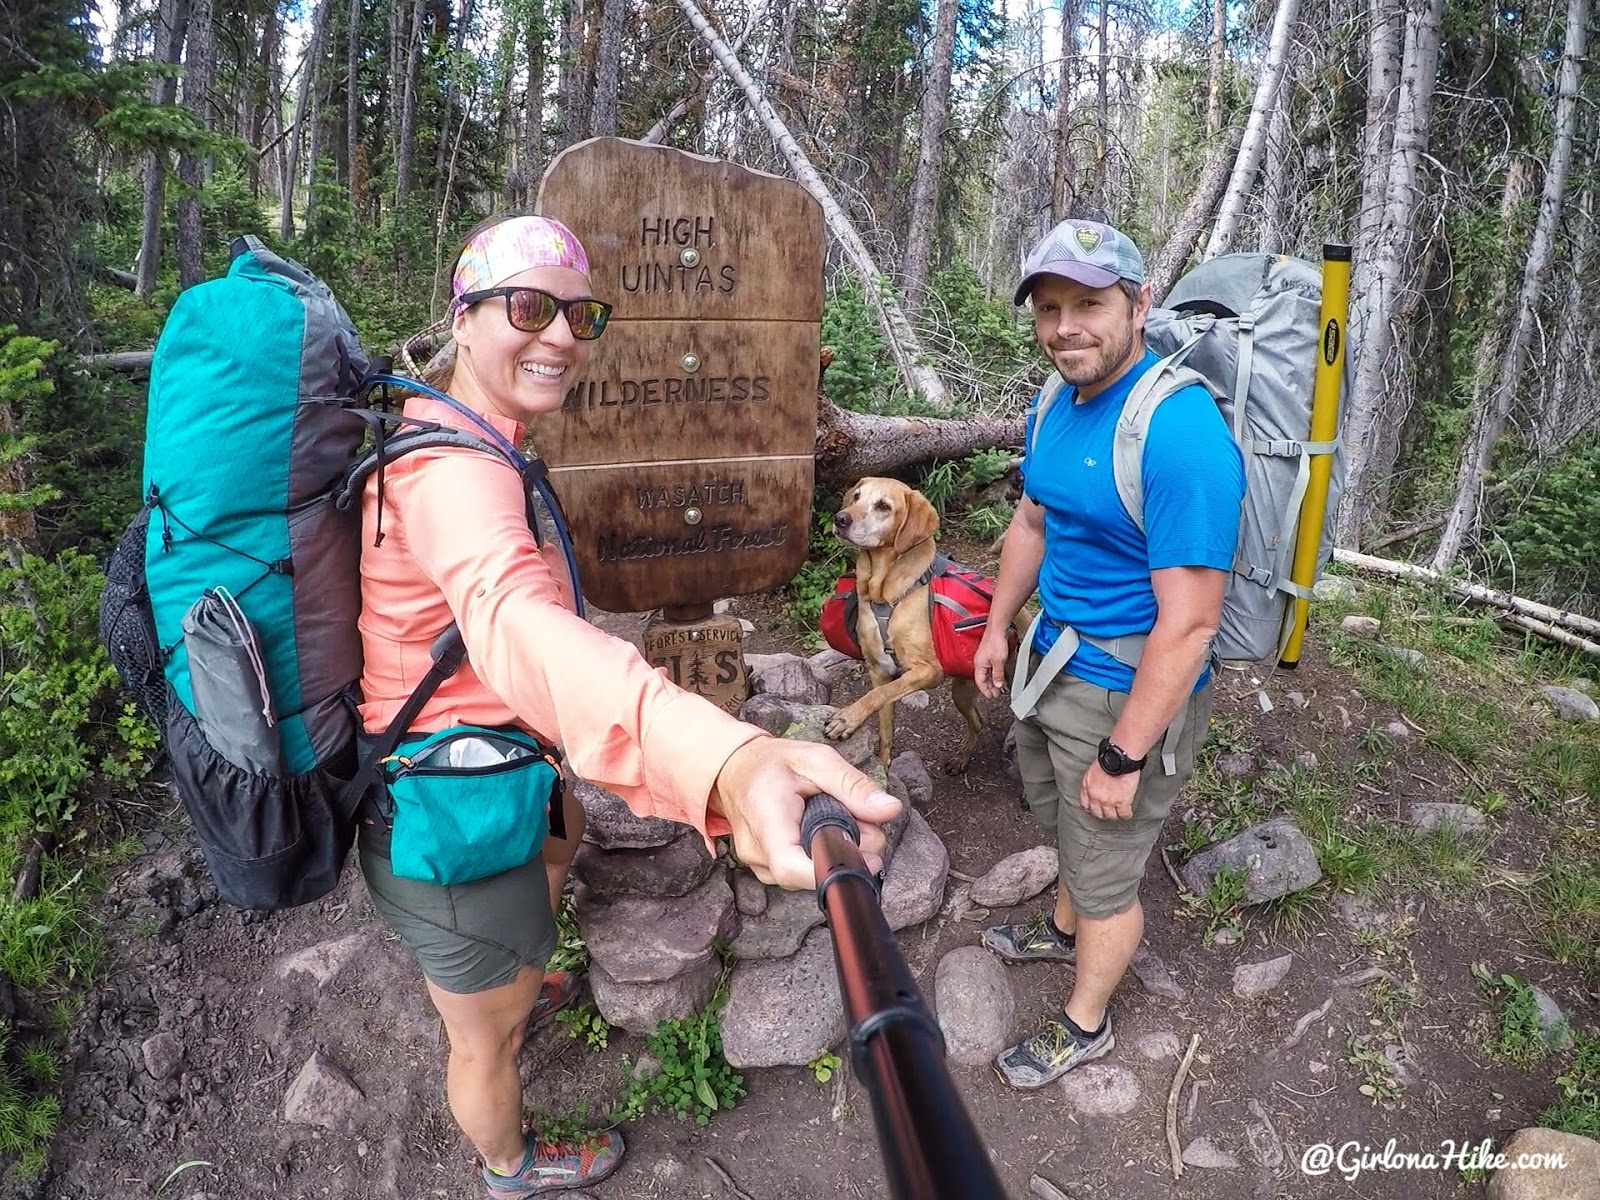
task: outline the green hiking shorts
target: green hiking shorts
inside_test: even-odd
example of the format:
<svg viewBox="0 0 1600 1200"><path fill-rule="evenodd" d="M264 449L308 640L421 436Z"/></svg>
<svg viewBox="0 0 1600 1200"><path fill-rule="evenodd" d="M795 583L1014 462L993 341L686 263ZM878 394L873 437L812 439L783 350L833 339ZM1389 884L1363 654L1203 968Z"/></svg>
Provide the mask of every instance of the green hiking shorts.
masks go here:
<svg viewBox="0 0 1600 1200"><path fill-rule="evenodd" d="M425 976L443 991L473 994L510 983L524 965L542 970L554 948L557 932L550 907L548 878L542 857L502 873L465 884L442 886L395 876L390 861L388 831L379 826L362 825L359 836L359 857L369 894L379 914L415 954Z"/></svg>
<svg viewBox="0 0 1600 1200"><path fill-rule="evenodd" d="M1164 775L1159 745L1151 750L1135 794L1131 819L1107 820L1090 815L1079 803L1081 781L1096 757L1100 740L1109 735L1128 699L1127 693L1114 692L1061 672L1041 696L1035 714L1017 725L1017 752L1026 803L1045 830L1056 837L1060 885L1066 888L1076 914L1097 919L1124 912L1135 903L1145 866L1173 802L1192 773L1209 722L1213 682L1191 696L1176 750L1176 775Z"/></svg>

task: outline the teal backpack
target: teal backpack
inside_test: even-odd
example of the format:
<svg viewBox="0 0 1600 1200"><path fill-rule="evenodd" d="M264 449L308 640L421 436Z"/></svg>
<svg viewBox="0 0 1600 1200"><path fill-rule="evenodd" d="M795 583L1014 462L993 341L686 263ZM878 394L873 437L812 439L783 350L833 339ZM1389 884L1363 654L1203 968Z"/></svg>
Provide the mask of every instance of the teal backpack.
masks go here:
<svg viewBox="0 0 1600 1200"><path fill-rule="evenodd" d="M358 751L360 498L368 478L398 457L417 449L452 446L502 459L522 475L535 535L558 537L575 582L570 543L542 461L525 459L506 437L447 396L431 393L478 423L484 436L399 418L384 407L389 386L432 392L420 383L373 371L347 314L326 286L303 268L247 236L234 241L228 274L180 294L155 348L149 392L141 509L111 555L100 613L100 637L130 694L161 729L174 780L222 899L244 908L278 908L311 902L334 888L355 833L358 809L383 777L379 765L405 737L410 721L466 653L454 624L434 644L433 665L390 727L364 757ZM553 772L554 751L541 760Z"/></svg>

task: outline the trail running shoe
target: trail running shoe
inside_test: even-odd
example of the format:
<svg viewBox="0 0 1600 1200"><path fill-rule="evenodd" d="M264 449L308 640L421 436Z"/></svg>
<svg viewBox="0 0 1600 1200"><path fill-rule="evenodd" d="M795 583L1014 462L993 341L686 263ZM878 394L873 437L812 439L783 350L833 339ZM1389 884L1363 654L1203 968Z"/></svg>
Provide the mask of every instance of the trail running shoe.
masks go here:
<svg viewBox="0 0 1600 1200"><path fill-rule="evenodd" d="M1101 1031L1090 1039L1079 1039L1058 1016L1046 1018L1037 1034L1016 1046L1002 1052L993 1063L993 1068L1002 1081L1014 1088L1030 1090L1045 1086L1076 1067L1105 1055L1114 1047L1110 1016L1107 1012Z"/></svg>
<svg viewBox="0 0 1600 1200"><path fill-rule="evenodd" d="M527 1029L530 1036L549 1024L558 1012L572 1004L581 993L581 979L574 973L563 971L547 972L530 1015Z"/></svg>
<svg viewBox="0 0 1600 1200"><path fill-rule="evenodd" d="M998 925L985 929L981 937L982 944L1007 962L1022 963L1041 961L1076 962L1075 940L1062 937L1054 928L1047 913L1041 913L1031 921L1021 924Z"/></svg>
<svg viewBox="0 0 1600 1200"><path fill-rule="evenodd" d="M613 1129L586 1134L552 1143L540 1140L532 1133L527 1134L527 1149L523 1165L515 1175L503 1176L483 1167L483 1180L491 1197L521 1197L561 1191L595 1183L609 1176L620 1164L624 1151L622 1136Z"/></svg>

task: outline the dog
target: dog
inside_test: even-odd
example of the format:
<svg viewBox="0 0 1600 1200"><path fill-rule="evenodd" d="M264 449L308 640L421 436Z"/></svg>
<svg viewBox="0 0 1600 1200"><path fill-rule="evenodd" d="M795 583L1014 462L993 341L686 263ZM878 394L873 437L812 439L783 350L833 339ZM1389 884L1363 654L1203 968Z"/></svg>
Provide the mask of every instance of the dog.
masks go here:
<svg viewBox="0 0 1600 1200"><path fill-rule="evenodd" d="M823 731L836 740L846 739L876 713L880 733L878 757L886 766L892 755L894 704L912 692L936 688L947 676L936 654L930 622L931 576L937 552L938 513L925 496L905 483L890 478L866 477L850 488L833 519L835 534L858 551L854 583L859 600L854 631L871 689L830 718ZM979 690L971 678L951 677L951 696L967 727L958 753L944 765L948 774L966 771L983 725L977 706ZM891 606L885 629L881 628L873 606ZM1019 641L1024 632L1021 613L1012 622Z"/></svg>

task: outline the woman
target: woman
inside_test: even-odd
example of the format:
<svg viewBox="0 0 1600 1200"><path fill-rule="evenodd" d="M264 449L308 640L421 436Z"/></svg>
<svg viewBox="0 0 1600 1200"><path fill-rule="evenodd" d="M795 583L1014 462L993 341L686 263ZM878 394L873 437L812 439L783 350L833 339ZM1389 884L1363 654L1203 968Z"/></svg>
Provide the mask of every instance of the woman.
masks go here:
<svg viewBox="0 0 1600 1200"><path fill-rule="evenodd" d="M797 842L803 797L820 790L838 795L864 823L864 848L876 870L883 822L899 804L826 747L771 738L668 682L627 645L573 615L562 578L540 553L528 527L522 483L508 464L482 453L446 448L411 453L387 467L381 501L374 483L364 497L362 717L369 735L383 730L427 669L431 641L454 619L463 635L469 659L431 698L410 726L415 733L468 725L523 728L561 747L573 773L620 794L635 811L691 824L708 837L731 832L739 858L764 879L797 889L812 885L810 864ZM553 914L583 828L583 813L567 793L564 839L549 837L531 863L454 888L396 876L383 823L363 826L359 855L374 905L416 954L450 1041L445 1084L452 1113L479 1153L490 1196L523 1196L586 1185L614 1171L624 1148L616 1131L550 1144L523 1130L517 1056L532 1014L547 1015L572 998L573 983L542 971L555 939ZM485 223L469 237L454 266L449 324L453 354L429 379L515 443L528 419L557 409L578 377L610 311L591 298L586 253L570 230L549 218L521 215ZM408 416L478 433L474 423L434 398L414 396L405 403Z"/></svg>

